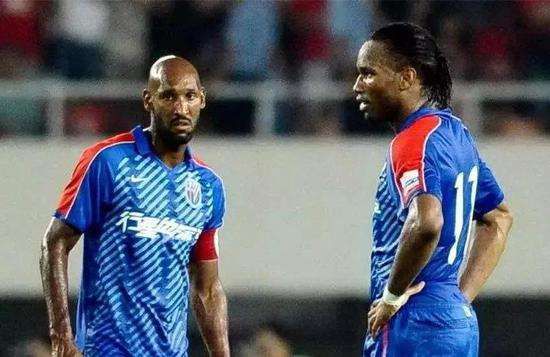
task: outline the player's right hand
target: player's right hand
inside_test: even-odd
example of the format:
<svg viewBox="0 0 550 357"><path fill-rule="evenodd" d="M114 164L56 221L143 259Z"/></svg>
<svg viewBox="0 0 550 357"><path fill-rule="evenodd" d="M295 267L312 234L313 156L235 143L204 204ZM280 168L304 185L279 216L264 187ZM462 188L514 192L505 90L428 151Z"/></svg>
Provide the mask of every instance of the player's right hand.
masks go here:
<svg viewBox="0 0 550 357"><path fill-rule="evenodd" d="M368 313L368 331L374 339L380 331L406 302L408 301L409 297L418 293L424 288L425 282L421 282L408 288L402 296L403 297L402 302L398 305L392 305L384 302L383 299L378 299L373 302Z"/></svg>
<svg viewBox="0 0 550 357"><path fill-rule="evenodd" d="M82 354L75 345L74 340L70 339L62 339L52 338L52 352L51 357L82 357Z"/></svg>

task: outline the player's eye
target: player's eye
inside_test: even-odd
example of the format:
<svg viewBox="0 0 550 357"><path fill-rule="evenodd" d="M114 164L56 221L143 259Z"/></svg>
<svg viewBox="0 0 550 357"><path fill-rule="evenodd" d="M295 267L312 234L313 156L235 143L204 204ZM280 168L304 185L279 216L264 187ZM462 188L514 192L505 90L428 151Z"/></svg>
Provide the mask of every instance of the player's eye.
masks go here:
<svg viewBox="0 0 550 357"><path fill-rule="evenodd" d="M365 69L360 71L360 76L359 80L364 82L365 81L375 75L374 71L373 71L369 69Z"/></svg>
<svg viewBox="0 0 550 357"><path fill-rule="evenodd" d="M188 100L195 100L193 99L197 98L197 94L194 92L188 92L186 96Z"/></svg>
<svg viewBox="0 0 550 357"><path fill-rule="evenodd" d="M174 101L177 97L176 93L171 91L166 91L168 92L164 92L160 95L161 99L170 101Z"/></svg>

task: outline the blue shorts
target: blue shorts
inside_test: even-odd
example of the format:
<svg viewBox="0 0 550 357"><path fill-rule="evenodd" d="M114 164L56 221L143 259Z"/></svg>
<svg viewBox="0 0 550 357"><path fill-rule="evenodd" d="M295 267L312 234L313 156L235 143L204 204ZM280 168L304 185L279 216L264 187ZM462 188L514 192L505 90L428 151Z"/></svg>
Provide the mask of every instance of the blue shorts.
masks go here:
<svg viewBox="0 0 550 357"><path fill-rule="evenodd" d="M411 306L405 304L383 329L374 340L367 333L363 353L364 357L420 356L473 357L478 356L479 338L479 332L476 314L469 304L431 304L427 305L415 304Z"/></svg>

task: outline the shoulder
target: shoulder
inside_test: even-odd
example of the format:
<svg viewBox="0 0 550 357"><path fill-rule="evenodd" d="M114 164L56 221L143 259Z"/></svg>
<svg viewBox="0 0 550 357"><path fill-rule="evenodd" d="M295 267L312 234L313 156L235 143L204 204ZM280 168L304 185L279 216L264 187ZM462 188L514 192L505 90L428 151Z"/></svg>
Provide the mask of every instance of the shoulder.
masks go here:
<svg viewBox="0 0 550 357"><path fill-rule="evenodd" d="M113 149L125 144L133 144L135 141L133 134L131 132L127 132L106 139L98 142L84 149L81 155L80 162L83 163L90 164L95 161L99 159L111 159L106 156L112 156L115 151Z"/></svg>
<svg viewBox="0 0 550 357"><path fill-rule="evenodd" d="M211 166L205 163L202 159L193 154L191 158L195 166L196 170L200 172L201 176L207 181L211 182L214 186L218 186L223 189L223 180Z"/></svg>
<svg viewBox="0 0 550 357"><path fill-rule="evenodd" d="M419 161L423 159L428 141L435 135L433 135L441 126L442 120L439 116L434 115L430 116L427 116L420 119L397 135L392 142L390 147L391 161L395 170L395 166L408 161Z"/></svg>

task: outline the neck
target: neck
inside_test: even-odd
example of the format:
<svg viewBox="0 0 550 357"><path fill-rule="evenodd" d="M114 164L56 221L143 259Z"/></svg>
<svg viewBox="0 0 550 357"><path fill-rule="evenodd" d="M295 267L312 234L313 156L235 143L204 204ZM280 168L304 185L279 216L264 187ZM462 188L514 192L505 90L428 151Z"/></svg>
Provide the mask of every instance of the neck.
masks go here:
<svg viewBox="0 0 550 357"><path fill-rule="evenodd" d="M397 110L396 120L392 121L390 125L394 131L396 133L405 121L408 116L413 113L420 109L422 106L426 105L427 101L426 98L420 97L422 98L418 98L411 100L407 100L403 101L402 105L398 111Z"/></svg>
<svg viewBox="0 0 550 357"><path fill-rule="evenodd" d="M166 165L170 167L174 167L180 163L184 160L186 144L176 145L172 145L164 140L158 133L152 125L151 130L152 146L155 152L158 156Z"/></svg>

